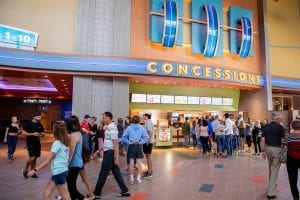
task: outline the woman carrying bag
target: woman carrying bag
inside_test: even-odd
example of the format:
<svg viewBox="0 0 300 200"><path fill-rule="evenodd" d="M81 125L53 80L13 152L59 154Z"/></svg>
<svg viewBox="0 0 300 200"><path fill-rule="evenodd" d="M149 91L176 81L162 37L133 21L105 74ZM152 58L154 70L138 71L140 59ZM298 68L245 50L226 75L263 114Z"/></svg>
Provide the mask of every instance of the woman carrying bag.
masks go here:
<svg viewBox="0 0 300 200"><path fill-rule="evenodd" d="M294 200L299 200L299 191L297 186L298 174L298 170L300 167L300 120L296 120L291 123L291 128L293 129L292 133L288 134L286 138L287 138L287 161L286 163L288 175L289 179L290 187L293 197Z"/></svg>

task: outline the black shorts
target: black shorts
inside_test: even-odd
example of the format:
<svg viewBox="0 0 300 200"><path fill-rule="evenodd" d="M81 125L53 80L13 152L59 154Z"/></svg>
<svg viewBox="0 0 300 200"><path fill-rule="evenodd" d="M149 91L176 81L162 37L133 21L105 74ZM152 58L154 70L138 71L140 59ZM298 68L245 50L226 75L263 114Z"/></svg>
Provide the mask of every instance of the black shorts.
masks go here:
<svg viewBox="0 0 300 200"><path fill-rule="evenodd" d="M147 144L147 143L143 145L143 150L144 154L145 154L147 155L152 154L152 150L153 144L151 143Z"/></svg>
<svg viewBox="0 0 300 200"><path fill-rule="evenodd" d="M28 153L29 153L29 157L40 157L41 155L41 145L39 144L29 144L31 145L27 145Z"/></svg>
<svg viewBox="0 0 300 200"><path fill-rule="evenodd" d="M142 150L142 146L139 144L133 144L129 146L128 150L127 157L133 159L140 159L144 158L144 156Z"/></svg>

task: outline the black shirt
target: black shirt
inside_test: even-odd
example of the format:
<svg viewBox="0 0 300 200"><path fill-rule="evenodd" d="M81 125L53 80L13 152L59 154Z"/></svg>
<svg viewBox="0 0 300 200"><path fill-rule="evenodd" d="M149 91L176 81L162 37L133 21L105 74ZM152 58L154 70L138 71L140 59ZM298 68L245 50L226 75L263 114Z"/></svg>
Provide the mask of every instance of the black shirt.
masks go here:
<svg viewBox="0 0 300 200"><path fill-rule="evenodd" d="M89 122L88 126L89 124L90 130L94 133L96 134L91 137L94 137L93 141L96 142L98 142L99 134L98 128L97 124L91 125Z"/></svg>
<svg viewBox="0 0 300 200"><path fill-rule="evenodd" d="M9 128L8 133L18 133L19 129L17 126L14 126L10 125Z"/></svg>
<svg viewBox="0 0 300 200"><path fill-rule="evenodd" d="M266 145L273 146L278 146L282 145L282 141L281 139L285 137L285 133L284 128L283 126L275 122L271 122L263 127L262 134L262 136L263 138L264 136Z"/></svg>
<svg viewBox="0 0 300 200"><path fill-rule="evenodd" d="M36 122L36 123L32 121L31 121L27 123L24 129L27 133L35 133L33 132L43 133L44 131L44 129L41 123L40 122ZM35 136L28 136L27 135L26 140L27 145L29 145L40 144L39 137Z"/></svg>

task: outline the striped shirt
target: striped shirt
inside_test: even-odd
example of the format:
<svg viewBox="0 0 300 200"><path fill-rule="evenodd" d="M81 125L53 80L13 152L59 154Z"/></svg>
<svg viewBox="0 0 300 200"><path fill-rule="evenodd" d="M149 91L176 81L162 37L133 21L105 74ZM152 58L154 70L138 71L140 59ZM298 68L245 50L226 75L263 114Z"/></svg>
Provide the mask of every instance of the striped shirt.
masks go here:
<svg viewBox="0 0 300 200"><path fill-rule="evenodd" d="M294 159L300 160L300 133L289 133L291 134L287 134L288 153L288 156Z"/></svg>

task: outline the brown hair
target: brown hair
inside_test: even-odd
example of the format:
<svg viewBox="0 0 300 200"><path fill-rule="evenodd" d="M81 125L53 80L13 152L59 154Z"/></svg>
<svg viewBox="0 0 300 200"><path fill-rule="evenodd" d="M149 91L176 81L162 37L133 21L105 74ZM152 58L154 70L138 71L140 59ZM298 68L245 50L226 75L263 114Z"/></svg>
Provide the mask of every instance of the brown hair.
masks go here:
<svg viewBox="0 0 300 200"><path fill-rule="evenodd" d="M81 129L78 117L74 115L73 115L69 117L67 121L67 128L69 133L81 131Z"/></svg>
<svg viewBox="0 0 300 200"><path fill-rule="evenodd" d="M300 128L300 121L299 120L295 120L291 122L291 126L293 130L298 130L299 132Z"/></svg>
<svg viewBox="0 0 300 200"><path fill-rule="evenodd" d="M132 120L132 123L136 124L140 123L140 117L136 115L134 117L133 115L131 122Z"/></svg>
<svg viewBox="0 0 300 200"><path fill-rule="evenodd" d="M69 142L67 129L66 125L64 121L58 121L54 123L53 128L54 137L55 139L60 141L63 144L68 147L69 146Z"/></svg>

